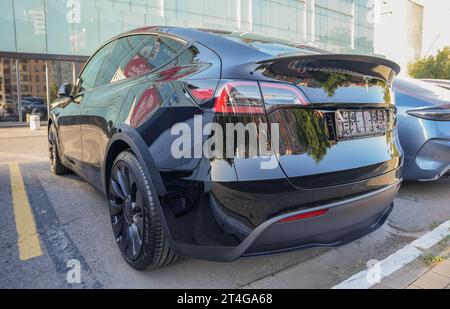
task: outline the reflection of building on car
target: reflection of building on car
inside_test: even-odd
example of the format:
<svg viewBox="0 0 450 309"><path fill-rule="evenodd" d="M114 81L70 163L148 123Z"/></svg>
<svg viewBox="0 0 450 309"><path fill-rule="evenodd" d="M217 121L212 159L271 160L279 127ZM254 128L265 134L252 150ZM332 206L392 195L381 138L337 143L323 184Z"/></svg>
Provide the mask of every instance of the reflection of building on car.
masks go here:
<svg viewBox="0 0 450 309"><path fill-rule="evenodd" d="M393 208L393 200L401 184L402 152L397 138L395 105L391 97L390 84L400 68L389 60L367 56L331 54L286 41L243 33L229 33L171 27L151 27L130 32L119 36L101 46L85 65L75 85L63 84L52 106L49 123L49 152L52 171L59 176L73 170L106 195L108 200L114 238L125 260L135 269L155 268L171 264L184 256L220 261L231 261L239 258L274 254L314 247L336 247L355 240L379 228L385 221ZM239 149L237 140L224 144L232 146L226 150L207 143L215 130L207 131L207 127L221 127L217 131L227 132L226 126L243 127L249 125L279 125L279 149L266 140L270 155L250 154L251 143L243 133L244 152ZM181 138L172 132L181 127L192 134L183 141L184 157L173 156L172 148ZM206 148L215 154L210 158L201 154ZM269 168L263 168L268 158L276 163Z"/></svg>

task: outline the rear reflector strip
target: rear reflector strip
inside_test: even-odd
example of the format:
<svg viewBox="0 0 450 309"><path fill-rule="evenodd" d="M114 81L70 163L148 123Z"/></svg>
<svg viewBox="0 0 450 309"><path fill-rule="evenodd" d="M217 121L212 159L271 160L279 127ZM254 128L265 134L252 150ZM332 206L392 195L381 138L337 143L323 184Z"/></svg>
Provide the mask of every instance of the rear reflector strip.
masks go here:
<svg viewBox="0 0 450 309"><path fill-rule="evenodd" d="M276 223L285 223L297 221L312 218L322 216L328 213L329 209L322 209L324 210L320 210L294 215L280 220Z"/></svg>

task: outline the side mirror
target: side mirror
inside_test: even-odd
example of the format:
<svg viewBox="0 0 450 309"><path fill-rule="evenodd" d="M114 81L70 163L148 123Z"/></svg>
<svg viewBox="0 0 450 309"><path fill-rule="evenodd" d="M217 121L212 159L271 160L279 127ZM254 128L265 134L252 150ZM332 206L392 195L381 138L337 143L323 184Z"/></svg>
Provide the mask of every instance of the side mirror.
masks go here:
<svg viewBox="0 0 450 309"><path fill-rule="evenodd" d="M71 95L72 89L72 85L69 83L64 83L59 89L57 93L57 97L60 98L70 97Z"/></svg>

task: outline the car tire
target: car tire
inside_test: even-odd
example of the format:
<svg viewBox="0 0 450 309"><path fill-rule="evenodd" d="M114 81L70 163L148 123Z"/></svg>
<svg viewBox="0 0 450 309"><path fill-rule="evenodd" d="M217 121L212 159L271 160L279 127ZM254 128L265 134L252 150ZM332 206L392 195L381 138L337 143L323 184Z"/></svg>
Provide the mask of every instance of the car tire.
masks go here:
<svg viewBox="0 0 450 309"><path fill-rule="evenodd" d="M61 163L61 160L59 155L59 151L57 143L57 135L56 130L53 123L52 125L51 123L48 133L49 158L51 171L55 175L61 176L70 173L70 170Z"/></svg>
<svg viewBox="0 0 450 309"><path fill-rule="evenodd" d="M110 171L108 197L111 220L114 236L119 249L127 263L136 270L155 269L170 265L180 260L180 256L174 252L165 233L155 201L158 197L152 188L151 181L146 175L143 165L131 151L124 151L117 156Z"/></svg>

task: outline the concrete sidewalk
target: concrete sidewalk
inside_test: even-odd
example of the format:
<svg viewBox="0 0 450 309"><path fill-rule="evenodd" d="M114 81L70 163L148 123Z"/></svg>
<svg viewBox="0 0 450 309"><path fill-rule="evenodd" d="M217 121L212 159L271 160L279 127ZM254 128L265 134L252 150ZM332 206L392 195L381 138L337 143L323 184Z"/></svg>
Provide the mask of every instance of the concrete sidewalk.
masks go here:
<svg viewBox="0 0 450 309"><path fill-rule="evenodd" d="M425 253L415 261L407 265L392 275L386 278L380 283L372 287L375 289L450 289L450 239L447 238L430 251Z"/></svg>
<svg viewBox="0 0 450 309"><path fill-rule="evenodd" d="M407 288L410 289L450 289L450 260L446 260L446 261L432 268Z"/></svg>

